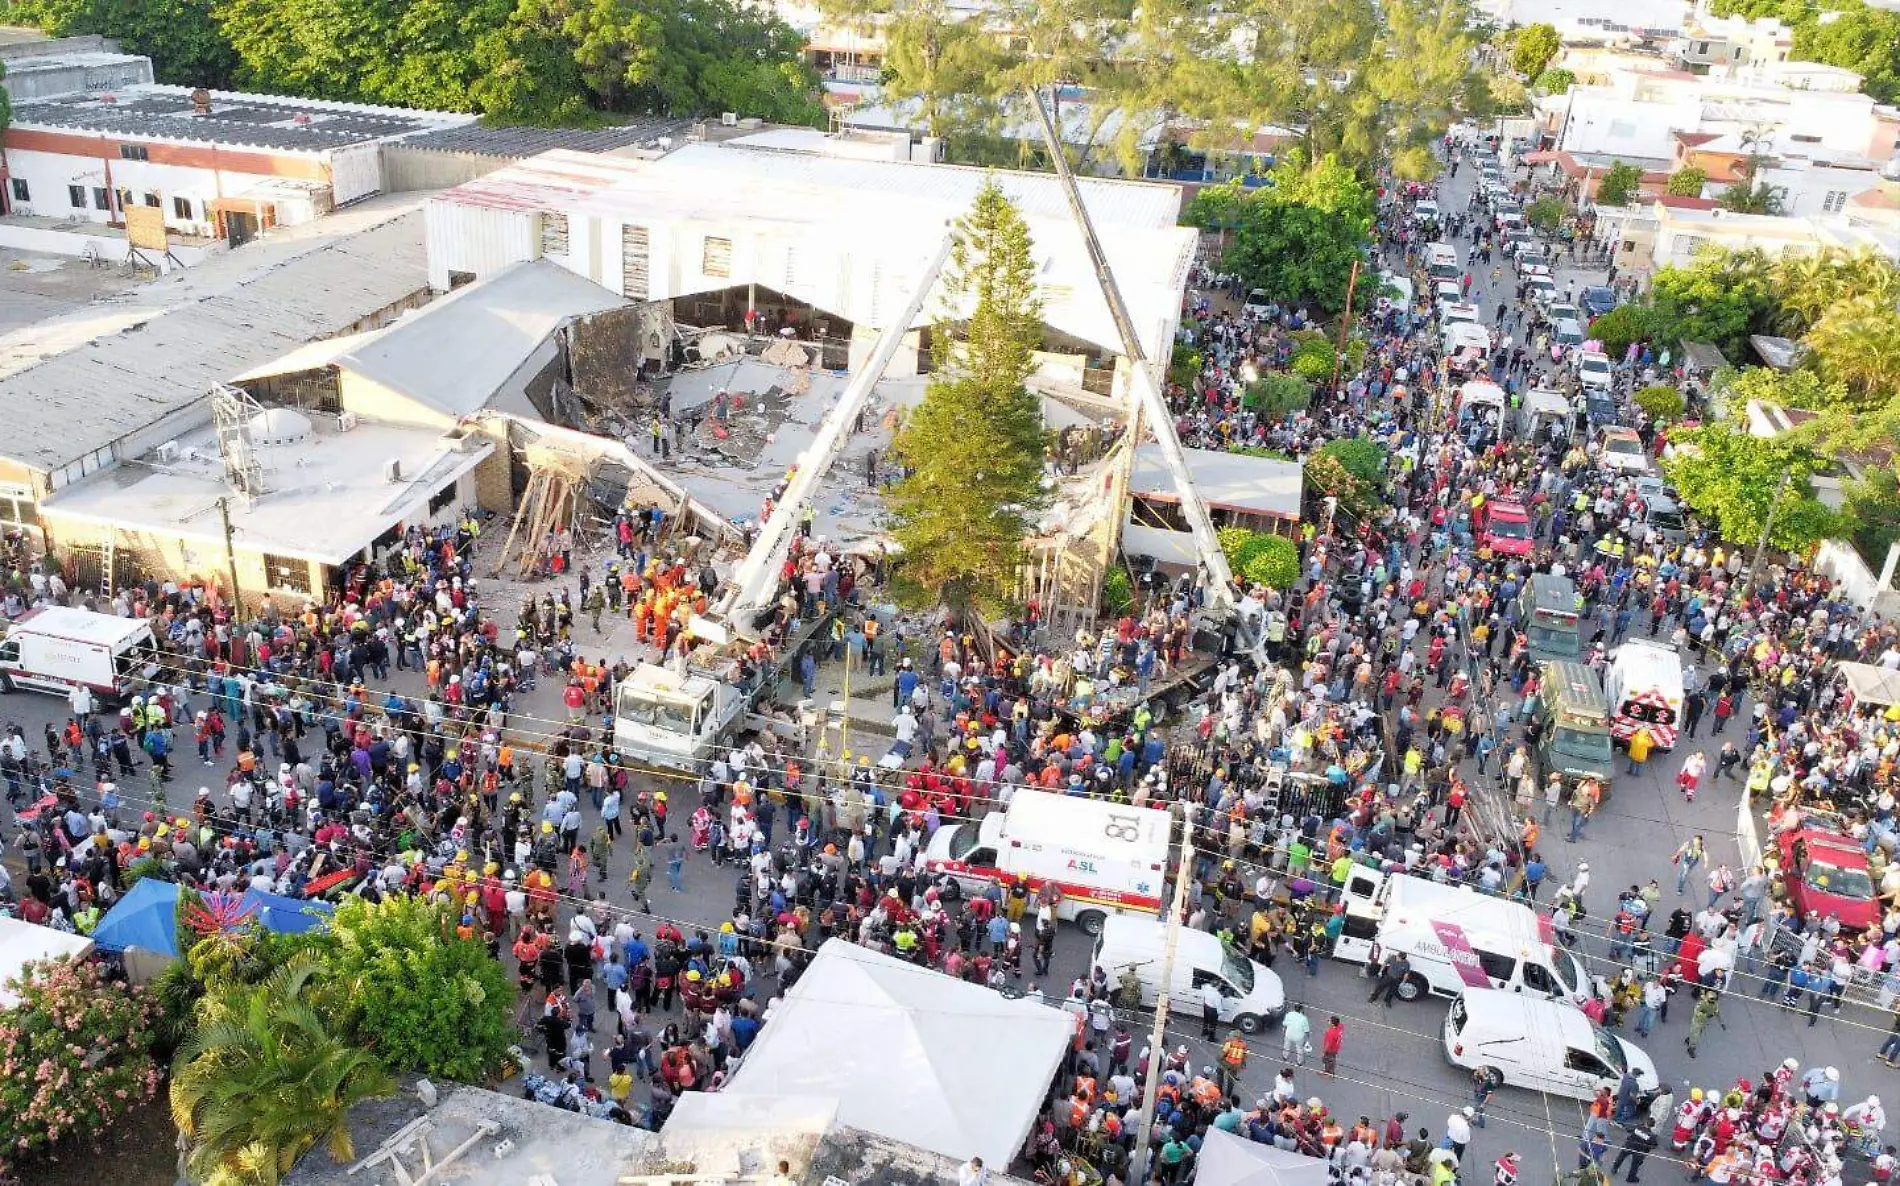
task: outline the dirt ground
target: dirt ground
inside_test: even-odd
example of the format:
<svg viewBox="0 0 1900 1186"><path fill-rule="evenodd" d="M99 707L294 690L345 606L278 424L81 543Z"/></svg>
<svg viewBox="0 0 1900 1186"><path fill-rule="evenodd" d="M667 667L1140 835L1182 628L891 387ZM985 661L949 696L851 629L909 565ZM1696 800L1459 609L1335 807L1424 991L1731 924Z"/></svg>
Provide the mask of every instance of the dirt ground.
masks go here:
<svg viewBox="0 0 1900 1186"><path fill-rule="evenodd" d="M176 1186L176 1130L171 1122L166 1094L161 1091L159 1096L118 1125L98 1151L84 1146L64 1147L59 1156L37 1160L19 1172L19 1186L96 1186L105 1181L117 1186Z"/></svg>

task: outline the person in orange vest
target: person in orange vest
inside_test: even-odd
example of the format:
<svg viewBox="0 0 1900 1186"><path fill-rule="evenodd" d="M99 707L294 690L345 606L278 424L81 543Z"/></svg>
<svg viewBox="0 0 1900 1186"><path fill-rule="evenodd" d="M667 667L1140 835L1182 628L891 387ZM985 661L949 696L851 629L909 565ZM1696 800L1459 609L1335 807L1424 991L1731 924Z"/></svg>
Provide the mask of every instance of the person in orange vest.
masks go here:
<svg viewBox="0 0 1900 1186"><path fill-rule="evenodd" d="M1219 1064L1219 1078L1222 1095L1232 1095L1236 1093L1240 1074L1247 1063L1248 1049L1240 1031L1234 1030L1222 1047Z"/></svg>

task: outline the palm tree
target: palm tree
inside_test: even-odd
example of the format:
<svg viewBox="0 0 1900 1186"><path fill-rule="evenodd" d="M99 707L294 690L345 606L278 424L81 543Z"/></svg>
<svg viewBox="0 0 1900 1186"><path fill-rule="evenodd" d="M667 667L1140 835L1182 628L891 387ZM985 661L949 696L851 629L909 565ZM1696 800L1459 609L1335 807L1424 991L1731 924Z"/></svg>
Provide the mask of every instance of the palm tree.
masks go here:
<svg viewBox="0 0 1900 1186"><path fill-rule="evenodd" d="M346 1117L356 1103L395 1091L394 1080L372 1056L338 1036L306 997L321 968L312 957L300 957L281 969L262 986L233 988L224 997L206 1002L206 1016L195 1037L178 1053L170 1093L174 1121L191 1143L186 1165L192 1179L210 1186L275 1186L307 1150L321 1141L334 1161L346 1161L354 1154Z"/></svg>
<svg viewBox="0 0 1900 1186"><path fill-rule="evenodd" d="M1830 307L1805 337L1805 344L1811 349L1825 377L1843 385L1853 394L1856 406L1874 405L1900 393L1900 311L1885 297L1860 295L1839 301Z"/></svg>

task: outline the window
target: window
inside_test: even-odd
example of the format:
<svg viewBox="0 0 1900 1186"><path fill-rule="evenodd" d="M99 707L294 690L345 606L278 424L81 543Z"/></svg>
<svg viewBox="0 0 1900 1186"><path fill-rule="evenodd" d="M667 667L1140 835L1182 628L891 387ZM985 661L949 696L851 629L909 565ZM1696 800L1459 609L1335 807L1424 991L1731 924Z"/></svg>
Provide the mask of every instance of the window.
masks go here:
<svg viewBox="0 0 1900 1186"><path fill-rule="evenodd" d="M144 161L149 159L147 147L143 145L121 144L119 148L119 155L123 160Z"/></svg>
<svg viewBox="0 0 1900 1186"><path fill-rule="evenodd" d="M1565 1064L1567 1068L1600 1077L1610 1077L1610 1070L1600 1059L1590 1052L1571 1048L1566 1051Z"/></svg>
<svg viewBox="0 0 1900 1186"><path fill-rule="evenodd" d="M102 211L111 211L110 191L104 187L93 187L92 192L93 204L96 209Z"/></svg>
<svg viewBox="0 0 1900 1186"><path fill-rule="evenodd" d="M1830 191L1826 196L1823 203L1823 213L1837 213L1843 209L1848 195L1846 191Z"/></svg>
<svg viewBox="0 0 1900 1186"><path fill-rule="evenodd" d="M115 193L117 210L122 213L134 204L132 191L125 187L118 187Z"/></svg>
<svg viewBox="0 0 1900 1186"><path fill-rule="evenodd" d="M1478 949L1476 953L1485 975L1493 980L1508 983L1513 979L1516 968L1516 961L1510 956Z"/></svg>
<svg viewBox="0 0 1900 1186"><path fill-rule="evenodd" d="M1542 965L1532 961L1526 961L1522 969L1523 977L1526 987L1538 992L1555 995L1560 991L1549 971Z"/></svg>
<svg viewBox="0 0 1900 1186"><path fill-rule="evenodd" d="M1231 986L1216 972L1203 969L1195 969L1192 976L1192 989L1197 996L1206 984L1212 982L1224 997L1232 997L1237 995Z"/></svg>
<svg viewBox="0 0 1900 1186"><path fill-rule="evenodd" d="M27 202L31 201L28 183L25 178L13 177L11 181L11 191L14 202Z"/></svg>
<svg viewBox="0 0 1900 1186"><path fill-rule="evenodd" d="M269 553L264 553L262 557L265 569L267 586L272 589L284 589L306 594L312 593L309 562L305 559Z"/></svg>
<svg viewBox="0 0 1900 1186"><path fill-rule="evenodd" d="M455 501L458 486L457 482L451 482L433 495L430 499L428 505L428 513L433 516L448 507Z"/></svg>
<svg viewBox="0 0 1900 1186"><path fill-rule="evenodd" d="M146 207L155 208L160 208L162 204L159 193L152 191L146 191L143 196L143 203Z"/></svg>
<svg viewBox="0 0 1900 1186"><path fill-rule="evenodd" d="M189 198L175 196L173 200L173 213L180 220L192 220L194 216L192 203Z"/></svg>
<svg viewBox="0 0 1900 1186"><path fill-rule="evenodd" d="M87 205L87 198L86 187L79 185L68 185L69 203L73 209L85 209Z"/></svg>
<svg viewBox="0 0 1900 1186"><path fill-rule="evenodd" d="M52 488L57 489L77 481L110 465L113 459L112 447L108 446L97 450L74 462L52 472L51 479Z"/></svg>
<svg viewBox="0 0 1900 1186"><path fill-rule="evenodd" d="M722 279L730 279L731 273L732 241L728 238L708 236L704 241L702 259L702 273L709 278Z"/></svg>

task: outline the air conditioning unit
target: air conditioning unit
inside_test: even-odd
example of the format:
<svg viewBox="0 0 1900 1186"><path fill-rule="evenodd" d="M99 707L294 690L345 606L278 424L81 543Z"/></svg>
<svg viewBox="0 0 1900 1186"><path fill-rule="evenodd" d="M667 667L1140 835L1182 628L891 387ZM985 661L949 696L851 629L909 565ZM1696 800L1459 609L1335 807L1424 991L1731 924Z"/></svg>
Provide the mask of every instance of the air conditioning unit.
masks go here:
<svg viewBox="0 0 1900 1186"><path fill-rule="evenodd" d="M727 127L737 127L739 120L737 113L733 112L723 112L720 117L721 125Z"/></svg>
<svg viewBox="0 0 1900 1186"><path fill-rule="evenodd" d="M354 429L359 423L358 415L354 412L348 410L337 413L337 432L348 432Z"/></svg>
<svg viewBox="0 0 1900 1186"><path fill-rule="evenodd" d="M393 484L400 483L403 479L401 462L399 458L390 458L385 461L383 468L384 480L388 483Z"/></svg>
<svg viewBox="0 0 1900 1186"><path fill-rule="evenodd" d="M159 444L154 451L154 461L163 464L175 463L181 455L181 447L179 442L175 439Z"/></svg>

